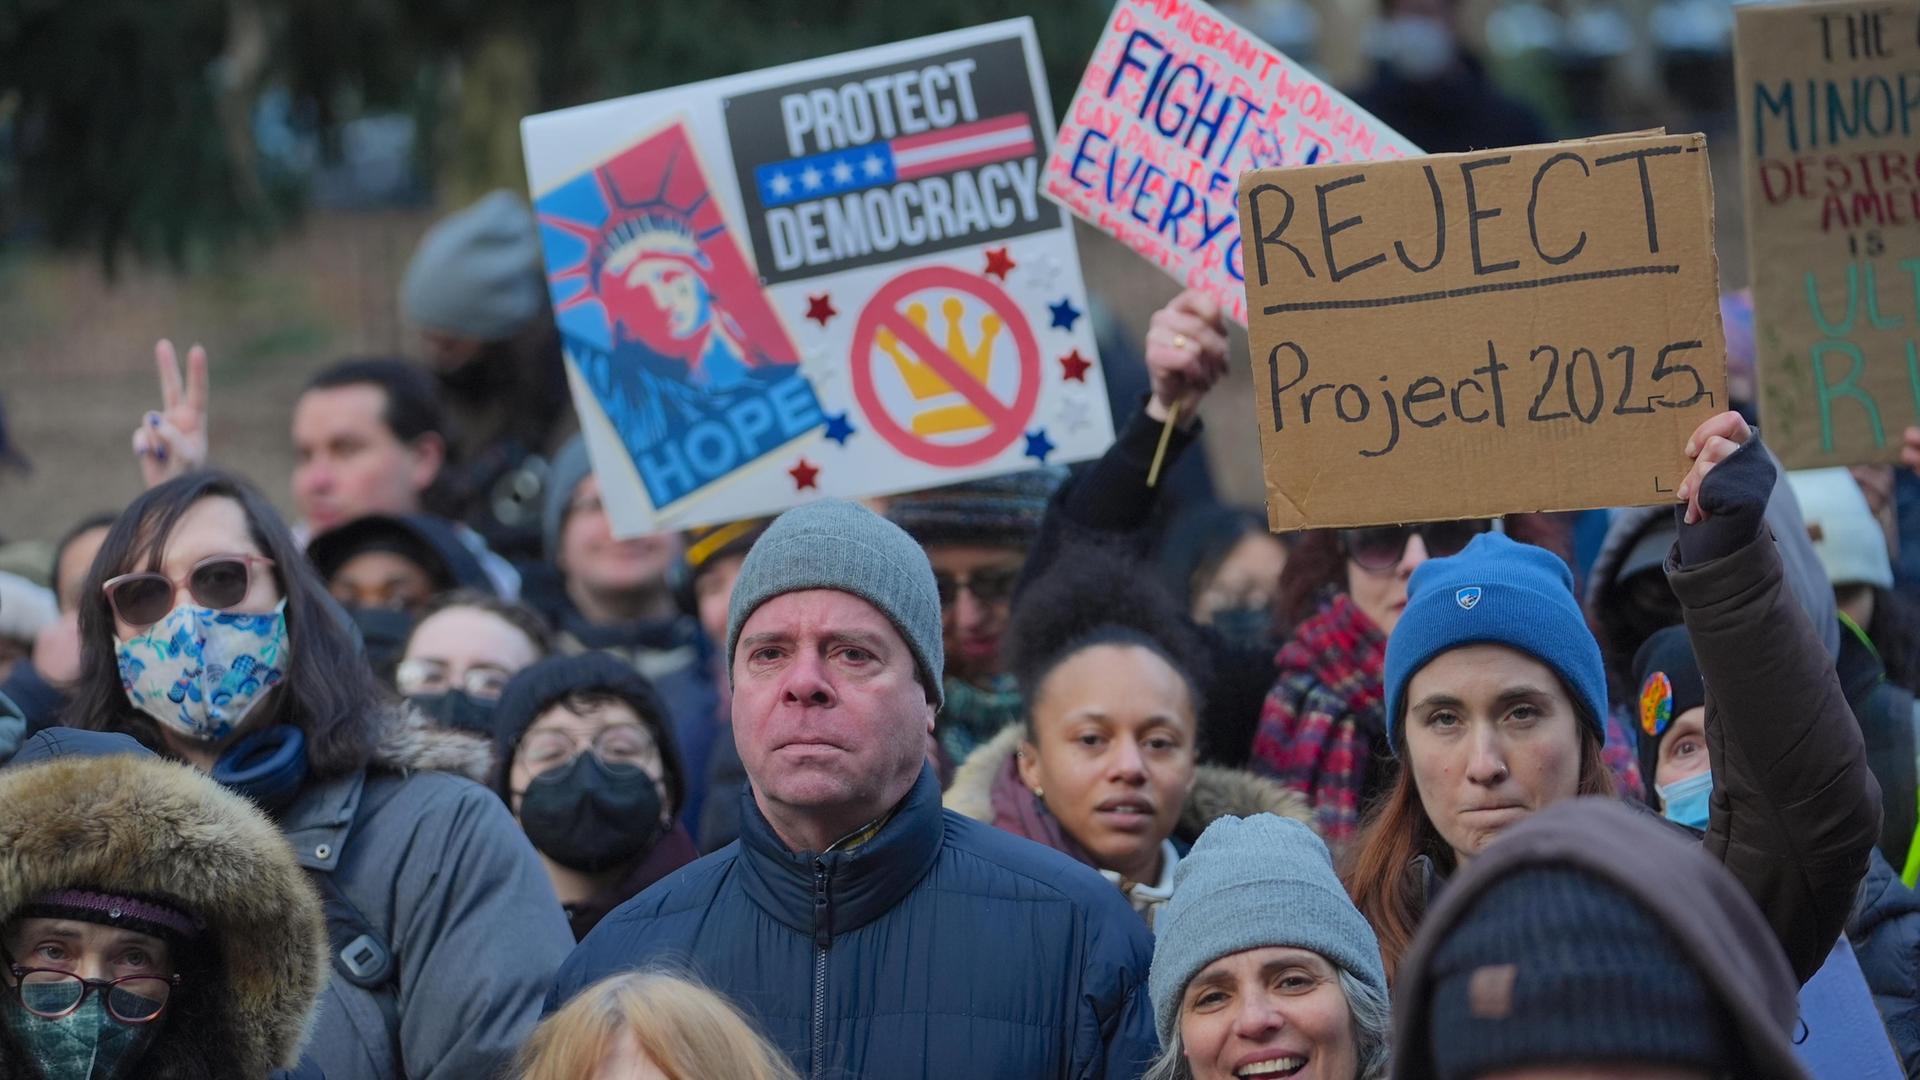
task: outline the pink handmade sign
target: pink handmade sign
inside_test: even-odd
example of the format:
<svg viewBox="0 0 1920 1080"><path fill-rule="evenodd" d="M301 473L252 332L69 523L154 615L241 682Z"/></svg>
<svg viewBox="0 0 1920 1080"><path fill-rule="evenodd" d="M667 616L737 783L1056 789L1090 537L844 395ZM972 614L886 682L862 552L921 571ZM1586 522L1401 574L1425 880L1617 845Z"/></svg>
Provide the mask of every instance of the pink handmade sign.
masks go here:
<svg viewBox="0 0 1920 1080"><path fill-rule="evenodd" d="M1240 238L1234 202L1238 174L1256 168L1399 158L1421 154L1419 149L1323 82L1200 0L1119 0L1060 128L1044 173L1044 193L1090 223L1121 240L1189 287L1205 290L1241 325L1247 322Z"/></svg>

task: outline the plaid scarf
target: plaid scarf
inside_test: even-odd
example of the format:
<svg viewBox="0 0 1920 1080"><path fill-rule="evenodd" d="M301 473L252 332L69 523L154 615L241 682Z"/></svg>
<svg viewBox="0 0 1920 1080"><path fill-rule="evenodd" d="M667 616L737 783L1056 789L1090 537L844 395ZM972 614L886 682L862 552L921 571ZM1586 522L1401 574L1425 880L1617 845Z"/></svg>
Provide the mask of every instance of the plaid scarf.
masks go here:
<svg viewBox="0 0 1920 1080"><path fill-rule="evenodd" d="M1300 623L1274 661L1280 673L1263 706L1253 746L1253 768L1306 796L1314 808L1320 833L1331 845L1350 839L1357 832L1375 742L1384 739L1384 691L1382 677L1387 636L1343 593L1337 593L1317 613Z"/></svg>

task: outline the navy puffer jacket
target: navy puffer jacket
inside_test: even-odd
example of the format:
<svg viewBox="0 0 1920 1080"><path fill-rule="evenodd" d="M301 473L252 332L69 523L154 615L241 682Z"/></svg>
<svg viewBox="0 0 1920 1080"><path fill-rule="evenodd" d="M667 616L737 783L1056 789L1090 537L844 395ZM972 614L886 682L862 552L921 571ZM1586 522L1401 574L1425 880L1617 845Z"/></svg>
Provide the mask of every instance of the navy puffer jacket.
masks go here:
<svg viewBox="0 0 1920 1080"><path fill-rule="evenodd" d="M1860 889L1846 931L1888 1033L1908 1076L1920 1076L1920 894L1906 887L1887 862L1876 852Z"/></svg>
<svg viewBox="0 0 1920 1080"><path fill-rule="evenodd" d="M848 851L796 855L778 838L747 792L742 795L742 838L650 888L606 917L565 962L548 1003L550 1010L603 976L656 962L682 966L741 1006L809 1079L892 1080L922 1076L1020 1077L1024 1080L1138 1077L1157 1046L1145 984L1152 944L1145 926L1108 882L1066 856L942 809L937 779L929 766L894 815L872 839Z"/></svg>

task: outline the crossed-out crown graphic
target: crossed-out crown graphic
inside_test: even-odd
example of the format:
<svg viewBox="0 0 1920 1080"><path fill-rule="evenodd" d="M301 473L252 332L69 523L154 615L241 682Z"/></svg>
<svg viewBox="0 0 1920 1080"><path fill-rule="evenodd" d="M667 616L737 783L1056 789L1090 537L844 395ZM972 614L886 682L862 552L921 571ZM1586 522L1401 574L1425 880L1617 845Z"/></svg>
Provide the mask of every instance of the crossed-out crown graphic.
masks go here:
<svg viewBox="0 0 1920 1080"><path fill-rule="evenodd" d="M994 343L1004 324L998 314L989 313L979 318L978 347L969 347L965 326L965 303L951 295L939 304L946 326L944 351L972 378L984 388L990 375ZM957 393L956 388L929 365L911 356L894 333L883 327L875 334L875 343L892 358L915 401L924 403ZM911 430L918 436L938 435L989 426L989 419L974 405L965 402L924 406L912 417ZM906 307L906 318L928 338L933 338L928 329L929 312L926 304L916 301Z"/></svg>

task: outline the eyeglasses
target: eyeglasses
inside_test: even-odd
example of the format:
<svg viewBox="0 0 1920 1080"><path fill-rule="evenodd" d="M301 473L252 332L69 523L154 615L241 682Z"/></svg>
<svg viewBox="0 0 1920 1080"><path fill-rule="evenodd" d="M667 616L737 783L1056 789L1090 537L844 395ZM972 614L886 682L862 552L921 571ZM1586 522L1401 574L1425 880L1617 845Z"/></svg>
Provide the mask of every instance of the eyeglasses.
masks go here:
<svg viewBox="0 0 1920 1080"><path fill-rule="evenodd" d="M551 728L538 730L528 734L519 751L525 765L536 774L554 770L567 764L589 749L605 764L655 770L663 768L659 747L651 733L639 724L621 723L604 728L589 741L574 732Z"/></svg>
<svg viewBox="0 0 1920 1080"><path fill-rule="evenodd" d="M1429 556L1438 558L1459 554L1475 536L1490 531L1491 521L1449 521L1428 523L1415 526L1391 526L1343 530L1340 535L1342 544L1349 557L1364 569L1377 572L1391 569L1403 559L1408 540L1416 534L1420 537Z"/></svg>
<svg viewBox="0 0 1920 1080"><path fill-rule="evenodd" d="M273 559L251 554L213 555L194 565L184 582L195 602L209 609L224 610L242 602L250 589L252 568L257 565L274 566ZM103 590L117 618L125 624L138 628L149 627L163 619L174 606L173 599L181 582L152 571L120 575L105 582Z"/></svg>
<svg viewBox="0 0 1920 1080"><path fill-rule="evenodd" d="M432 659L416 658L403 661L397 666L395 678L396 687L403 696L428 694L457 689L478 700L498 701L513 675L497 667L480 666L467 669L457 680L450 677L449 668L444 662Z"/></svg>
<svg viewBox="0 0 1920 1080"><path fill-rule="evenodd" d="M181 976L133 975L111 980L89 979L65 970L26 967L9 959L9 968L15 980L15 993L22 1006L33 1015L50 1020L62 1019L78 1010L89 992L99 991L109 1013L123 1024L145 1024L158 1019L164 1011L172 991L181 984Z"/></svg>
<svg viewBox="0 0 1920 1080"><path fill-rule="evenodd" d="M957 575L936 571L935 580L940 603L943 608L951 606L963 589L971 593L980 604L998 604L1010 598L1021 572L1021 567L1016 567L983 568L966 575Z"/></svg>

